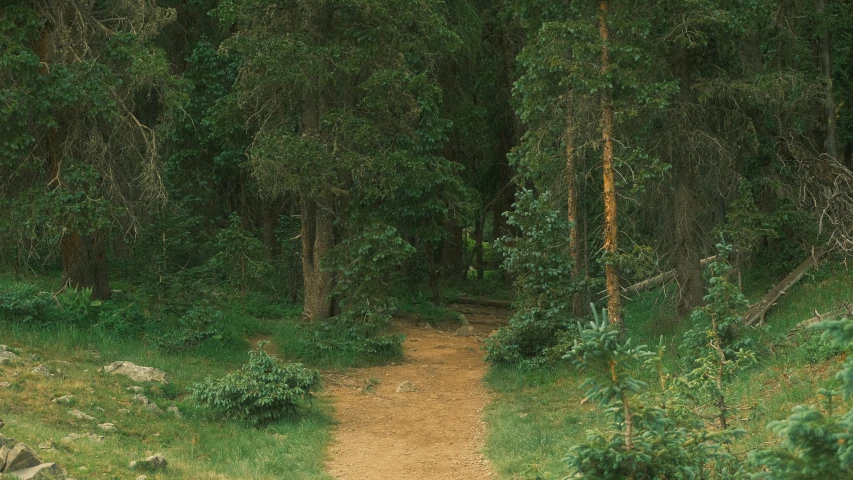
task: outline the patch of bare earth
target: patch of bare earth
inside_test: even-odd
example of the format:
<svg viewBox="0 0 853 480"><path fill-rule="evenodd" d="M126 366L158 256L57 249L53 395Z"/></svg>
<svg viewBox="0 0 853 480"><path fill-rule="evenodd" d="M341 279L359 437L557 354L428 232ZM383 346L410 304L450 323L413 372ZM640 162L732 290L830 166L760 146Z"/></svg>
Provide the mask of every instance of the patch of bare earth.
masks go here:
<svg viewBox="0 0 853 480"><path fill-rule="evenodd" d="M460 337L449 331L420 328L410 323L399 327L407 335L404 345L404 364L350 370L344 374L326 374L325 379L325 395L333 396L338 424L327 467L328 472L338 480L375 480L392 479L423 480L484 479L493 478L494 474L482 451L485 435L482 413L490 398L481 381L486 370L481 349L482 339L506 317L500 313L484 314L468 310L465 315L474 327L475 336Z"/></svg>

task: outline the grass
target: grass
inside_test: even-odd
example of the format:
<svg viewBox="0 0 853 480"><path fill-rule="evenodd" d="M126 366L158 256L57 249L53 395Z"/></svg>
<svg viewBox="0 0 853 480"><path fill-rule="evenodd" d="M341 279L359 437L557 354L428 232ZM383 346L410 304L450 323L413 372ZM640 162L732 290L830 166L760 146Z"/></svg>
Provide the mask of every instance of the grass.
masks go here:
<svg viewBox="0 0 853 480"><path fill-rule="evenodd" d="M788 337L792 329L800 322L813 316L813 309L824 313L844 301L853 300L853 274L840 266L824 265L791 290L766 316L766 326L748 331L758 346L758 364L741 373L728 388L729 403L741 408L731 423L747 432L731 449L744 457L750 450L775 444L778 440L765 426L771 421L787 418L796 404L820 404L817 389L836 384L835 376L842 359L817 332L807 331ZM584 377L565 362L555 366L540 369L500 366L492 367L486 379L487 386L495 392L495 400L486 408L485 419L488 425L486 452L501 479L545 480L566 478L571 473L563 460L573 445L585 441L587 431L605 428L608 422L607 415L595 406L584 402L584 392L579 389ZM679 367L677 352L680 339L689 322L679 321L673 312L671 291L656 290L637 297L626 304L625 315L629 335L636 343L656 346L662 335L669 354L666 361L671 371ZM751 301L758 299L771 284L750 290ZM647 373L637 372L640 378L652 380Z"/></svg>
<svg viewBox="0 0 853 480"><path fill-rule="evenodd" d="M128 467L130 461L161 452L170 462L166 472L147 474L149 479L326 479L324 460L332 426L332 406L323 399L315 400L312 408L303 408L300 417L280 421L258 430L243 422L222 420L186 398L190 386L208 376L220 377L239 368L248 358L247 352L254 347L245 339L263 337L282 338L305 337L306 331L296 322L295 307L264 306L258 298L242 302L223 301L214 307L222 311L219 338L208 338L180 353L166 353L157 347L157 335L183 327L176 317L144 316L151 325L121 325L123 335L100 322L78 324L0 321L0 341L21 356L18 362L0 367L0 381L9 382L11 387L0 387L0 411L6 424L2 433L32 446L44 461L56 462L78 480L135 478L139 474ZM97 369L119 359L165 370L172 383L167 386L134 383L129 378L98 373ZM131 399L135 393L127 390L131 385L143 386L145 395L165 412L161 415L153 414ZM128 308L141 299L131 294L119 294L105 307L116 311ZM104 435L103 442L88 438L66 439L71 433ZM32 371L35 366L44 365L56 375L48 379ZM68 413L74 408L94 417L95 421L80 420ZM74 397L70 404L58 404L51 400L68 394ZM114 423L118 431L105 433L97 424ZM175 405L183 413L180 419L165 410ZM38 449L39 444L54 444L53 450ZM146 304L139 309L149 312L157 308ZM294 356L287 350L277 352L283 357ZM27 280L38 285L45 280Z"/></svg>

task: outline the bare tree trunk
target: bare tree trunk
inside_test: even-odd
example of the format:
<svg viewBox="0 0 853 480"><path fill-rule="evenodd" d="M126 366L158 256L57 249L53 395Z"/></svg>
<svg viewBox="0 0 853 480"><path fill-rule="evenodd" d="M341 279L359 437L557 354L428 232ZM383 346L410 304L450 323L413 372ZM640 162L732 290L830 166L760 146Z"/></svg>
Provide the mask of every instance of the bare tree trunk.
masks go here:
<svg viewBox="0 0 853 480"><path fill-rule="evenodd" d="M97 232L92 235L81 235L74 230L63 235L60 240L60 246L63 268L62 285L76 289L83 288L92 288L90 300L108 300L111 296L111 289L108 279L104 236L102 232Z"/></svg>
<svg viewBox="0 0 853 480"><path fill-rule="evenodd" d="M611 96L611 91L605 87L602 91L602 125L603 147L602 165L603 169L605 218L604 223L604 250L606 254L617 255L618 249L617 196L616 198L613 145L614 115ZM609 262L605 266L606 285L608 296L608 315L610 323L622 325L621 294L619 284L619 274L616 266ZM602 42L601 57L601 73L606 76L609 72L609 33L607 21L607 17L609 10L609 0L601 0L600 5L600 37Z"/></svg>
<svg viewBox="0 0 853 480"><path fill-rule="evenodd" d="M579 225L578 218L578 183L576 171L576 158L574 150L574 126L571 93L567 101L567 113L566 118L567 122L565 138L566 150L567 214L568 220L571 224L570 231L570 255L573 261L572 270L572 279L578 285L582 279L581 262L581 247L578 232ZM576 291L572 296L572 314L578 317L584 315L584 299L581 291Z"/></svg>
<svg viewBox="0 0 853 480"><path fill-rule="evenodd" d="M322 260L333 246L333 214L331 210L331 202L325 202L321 204L310 199L303 199L301 211L302 262L303 270L304 300L304 317L310 321L321 321L330 317L332 310L332 272L322 268Z"/></svg>
<svg viewBox="0 0 853 480"><path fill-rule="evenodd" d="M829 30L826 28L818 39L818 44L821 72L826 84L824 104L825 128L825 149L827 154L834 159L838 159L838 153L837 149L838 145L837 132L836 106L833 89L833 79L831 49L831 38ZM825 4L824 0L817 0L817 11L820 16L824 11Z"/></svg>
<svg viewBox="0 0 853 480"><path fill-rule="evenodd" d="M698 242L696 234L696 209L693 203L693 173L689 167L688 162L682 158L674 158L672 164L673 188L673 212L675 227L675 250L674 254L676 279L678 286L677 312L681 315L686 315L703 302L703 287L701 273L701 262Z"/></svg>

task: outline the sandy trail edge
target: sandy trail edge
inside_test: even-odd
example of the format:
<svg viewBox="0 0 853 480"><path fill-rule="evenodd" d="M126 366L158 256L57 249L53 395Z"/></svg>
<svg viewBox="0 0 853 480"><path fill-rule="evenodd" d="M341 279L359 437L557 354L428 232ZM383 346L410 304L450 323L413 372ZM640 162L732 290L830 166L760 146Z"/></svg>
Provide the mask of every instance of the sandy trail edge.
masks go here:
<svg viewBox="0 0 853 480"><path fill-rule="evenodd" d="M487 479L496 476L482 452L485 435L485 426L482 420L483 409L491 397L481 382L487 366L482 360L481 339L503 319L501 314L480 314L467 315L478 337L456 337L453 333L401 325L401 329L406 335L404 364L350 370L343 374L327 374L324 379L325 393L333 398L338 422L326 470L338 480L376 480L391 479L422 480ZM410 382L416 391L396 392L402 382Z"/></svg>

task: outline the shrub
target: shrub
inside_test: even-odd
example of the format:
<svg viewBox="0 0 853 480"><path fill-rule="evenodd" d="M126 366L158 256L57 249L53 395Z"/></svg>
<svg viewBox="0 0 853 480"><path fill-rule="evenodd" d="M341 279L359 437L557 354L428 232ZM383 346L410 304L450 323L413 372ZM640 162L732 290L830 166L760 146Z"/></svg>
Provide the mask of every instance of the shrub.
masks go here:
<svg viewBox="0 0 853 480"><path fill-rule="evenodd" d="M28 322L40 317L51 307L51 300L49 295L39 291L39 289L34 286L22 283L11 283L13 284L0 285L0 318L4 319Z"/></svg>
<svg viewBox="0 0 853 480"><path fill-rule="evenodd" d="M263 342L258 342L258 350L249 352L250 360L240 370L219 379L208 378L203 382L193 384L191 398L199 403L216 411L229 418L245 420L254 425L263 425L279 419L288 414L294 414L300 404L310 401L313 396L311 392L319 387L319 372L305 368L300 364L286 364L266 353L263 348Z"/></svg>

